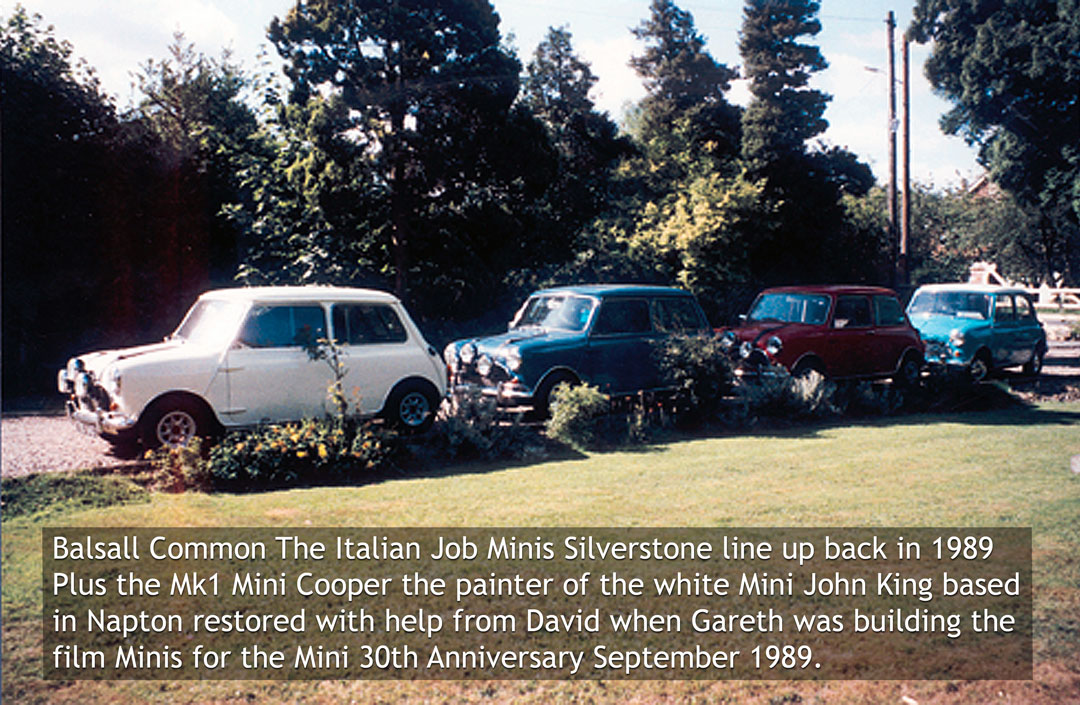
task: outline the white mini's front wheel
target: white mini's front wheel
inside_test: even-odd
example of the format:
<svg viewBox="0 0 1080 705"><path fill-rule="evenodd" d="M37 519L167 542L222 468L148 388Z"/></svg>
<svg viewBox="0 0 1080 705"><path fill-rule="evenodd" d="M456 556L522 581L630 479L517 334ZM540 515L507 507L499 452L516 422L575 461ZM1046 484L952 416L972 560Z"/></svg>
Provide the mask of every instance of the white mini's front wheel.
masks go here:
<svg viewBox="0 0 1080 705"><path fill-rule="evenodd" d="M207 426L203 410L194 402L183 398L165 399L155 403L147 412L142 422L142 443L149 448L165 447L172 448L185 447L194 437L206 434Z"/></svg>

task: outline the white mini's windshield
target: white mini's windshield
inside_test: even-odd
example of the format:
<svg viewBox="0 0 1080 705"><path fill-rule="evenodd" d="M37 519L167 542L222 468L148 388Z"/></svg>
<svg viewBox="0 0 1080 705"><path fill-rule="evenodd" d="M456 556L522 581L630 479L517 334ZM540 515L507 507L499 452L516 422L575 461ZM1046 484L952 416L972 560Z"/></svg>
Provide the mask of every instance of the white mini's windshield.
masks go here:
<svg viewBox="0 0 1080 705"><path fill-rule="evenodd" d="M241 319L247 307L247 303L209 299L197 301L189 311L172 337L196 344L215 345L224 345L230 342L235 335Z"/></svg>

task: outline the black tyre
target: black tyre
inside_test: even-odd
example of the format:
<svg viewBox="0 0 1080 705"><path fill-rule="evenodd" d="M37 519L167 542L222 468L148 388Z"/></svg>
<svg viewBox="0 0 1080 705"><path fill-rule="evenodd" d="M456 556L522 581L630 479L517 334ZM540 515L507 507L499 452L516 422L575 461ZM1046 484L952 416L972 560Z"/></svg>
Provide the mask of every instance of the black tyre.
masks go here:
<svg viewBox="0 0 1080 705"><path fill-rule="evenodd" d="M551 412L552 394L555 388L561 384L575 385L581 383L573 374L566 372L554 372L544 379L538 387L533 400L533 414L540 419L547 418Z"/></svg>
<svg viewBox="0 0 1080 705"><path fill-rule="evenodd" d="M909 353L904 356L896 373L893 377L893 382L899 386L908 388L916 386L918 384L923 365L921 357L912 353Z"/></svg>
<svg viewBox="0 0 1080 705"><path fill-rule="evenodd" d="M149 448L186 446L194 437L207 435L211 425L205 408L195 400L183 397L171 397L156 402L145 412L140 424L141 438L143 445Z"/></svg>
<svg viewBox="0 0 1080 705"><path fill-rule="evenodd" d="M1024 374L1031 376L1038 376L1041 372L1043 367L1045 354L1045 349L1040 346L1034 350L1031 358L1023 367Z"/></svg>
<svg viewBox="0 0 1080 705"><path fill-rule="evenodd" d="M822 364L816 360L805 360L798 363L792 371L792 377L797 378L803 378L808 377L811 373L815 372L824 377L826 376Z"/></svg>
<svg viewBox="0 0 1080 705"><path fill-rule="evenodd" d="M980 350L973 359L968 368L968 374L971 382L975 383L979 383L985 380L989 377L992 370L992 362L989 353L985 350Z"/></svg>
<svg viewBox="0 0 1080 705"><path fill-rule="evenodd" d="M394 389L387 400L383 415L387 423L398 430L407 433L420 433L429 429L433 423L438 409L440 400L436 389L430 383L419 380L410 380L401 383Z"/></svg>

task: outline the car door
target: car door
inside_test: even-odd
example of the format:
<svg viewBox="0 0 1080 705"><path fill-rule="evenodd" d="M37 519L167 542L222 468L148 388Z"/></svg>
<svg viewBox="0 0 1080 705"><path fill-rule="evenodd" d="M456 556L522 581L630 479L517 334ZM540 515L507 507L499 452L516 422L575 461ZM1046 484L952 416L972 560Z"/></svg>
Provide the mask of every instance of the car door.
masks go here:
<svg viewBox="0 0 1080 705"><path fill-rule="evenodd" d="M887 375L897 370L904 353L913 342L912 332L902 308L896 297L882 294L873 296L875 326L867 348L871 359L868 361L869 373L876 375Z"/></svg>
<svg viewBox="0 0 1080 705"><path fill-rule="evenodd" d="M990 344L994 367L1013 365L1018 353L1016 343L1017 323L1013 298L1010 294L1000 293L994 296L992 322L992 332Z"/></svg>
<svg viewBox="0 0 1080 705"><path fill-rule="evenodd" d="M1037 319L1031 300L1022 294L1014 295L1016 318L1015 342L1016 356L1014 360L1014 364L1025 364L1030 361L1035 350L1039 347L1044 335L1042 328Z"/></svg>
<svg viewBox="0 0 1080 705"><path fill-rule="evenodd" d="M333 336L344 352L342 363L346 370L343 385L346 398L352 407L367 415L379 412L393 385L428 365L420 346L409 344L407 331L400 317L391 305L379 302L366 303L335 303L331 308Z"/></svg>
<svg viewBox="0 0 1080 705"><path fill-rule="evenodd" d="M652 356L652 342L655 336L651 323L648 301L644 298L613 297L603 300L590 332L588 345L589 381L606 393L616 394L651 388L658 385L658 372Z"/></svg>
<svg viewBox="0 0 1080 705"><path fill-rule="evenodd" d="M874 329L870 298L865 295L846 294L837 297L829 338L831 343L829 359L825 360L827 375L835 377L861 376L872 373L872 357L870 350Z"/></svg>
<svg viewBox="0 0 1080 705"><path fill-rule="evenodd" d="M237 338L226 355L229 407L223 414L229 425L249 425L297 420L326 414L327 389L333 375L325 361L311 359L306 348L327 335L325 310L318 304L301 304L257 303L252 306Z"/></svg>

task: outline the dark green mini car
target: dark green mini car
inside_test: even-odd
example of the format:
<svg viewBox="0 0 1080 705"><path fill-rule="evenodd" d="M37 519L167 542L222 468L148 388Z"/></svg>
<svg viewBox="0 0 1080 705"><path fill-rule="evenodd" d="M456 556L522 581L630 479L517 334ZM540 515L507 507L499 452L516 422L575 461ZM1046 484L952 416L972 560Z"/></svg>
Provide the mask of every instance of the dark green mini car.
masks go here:
<svg viewBox="0 0 1080 705"><path fill-rule="evenodd" d="M696 299L689 293L675 288L635 285L586 285L540 290L529 297L511 322L507 332L494 336L456 341L448 345L443 354L451 374L451 388L459 393L472 389L495 398L500 405L510 407L530 407L540 414L547 412L552 390L560 383L589 383L612 395L627 394L661 387L660 375L652 355L652 344L674 333L712 334L709 324Z"/></svg>

